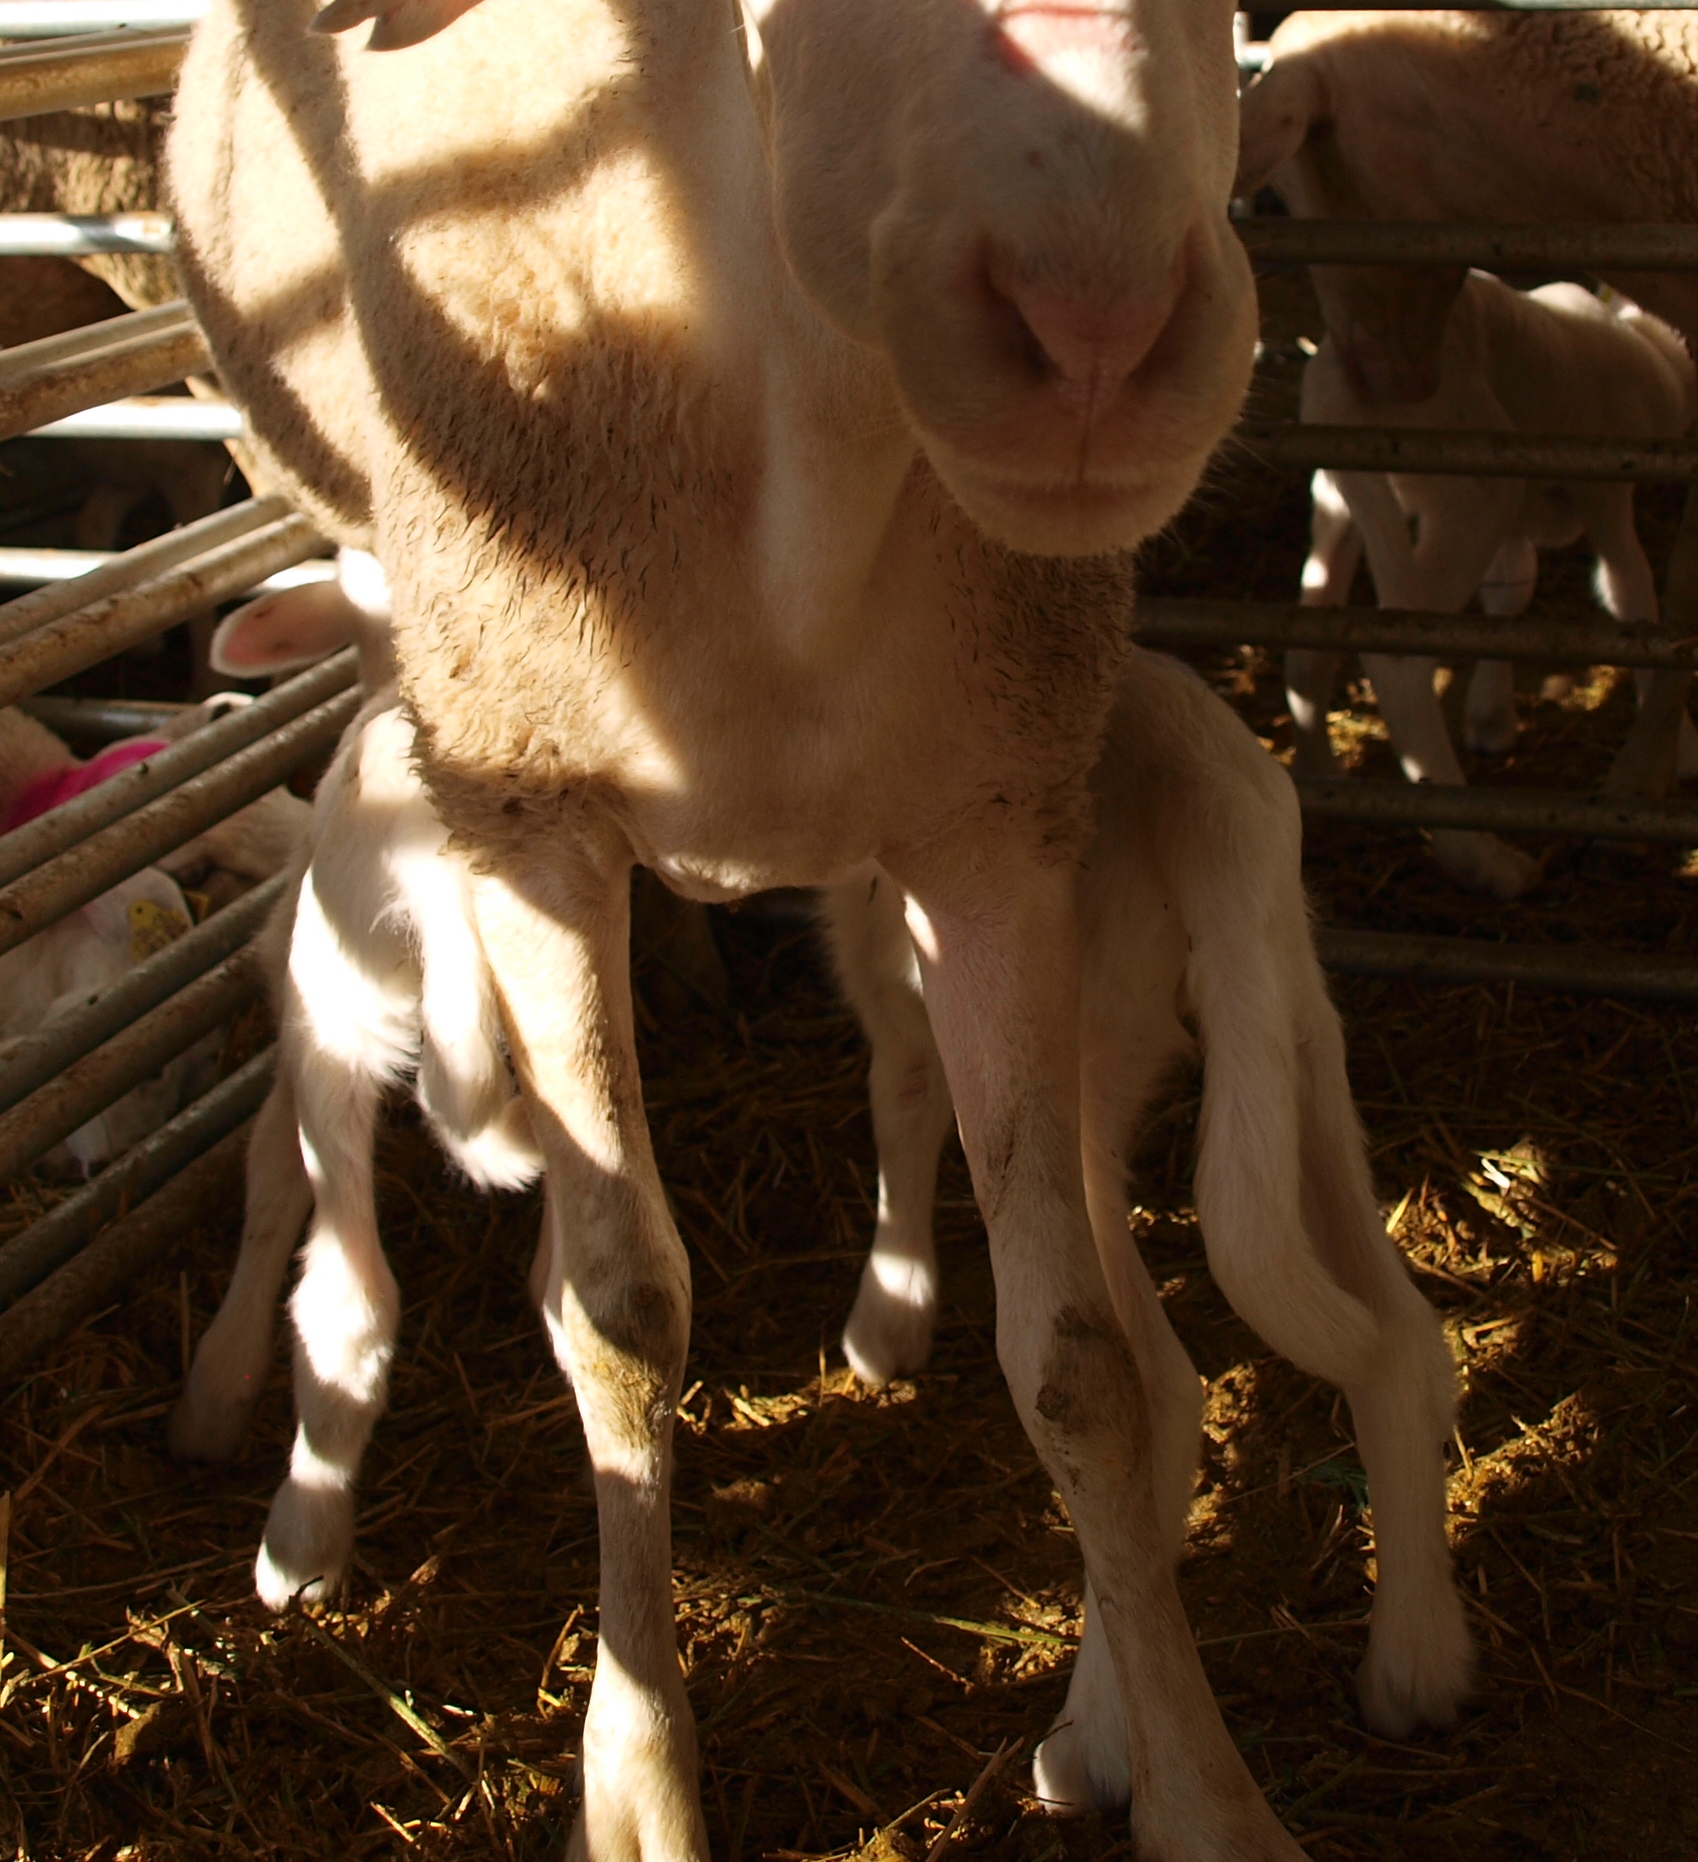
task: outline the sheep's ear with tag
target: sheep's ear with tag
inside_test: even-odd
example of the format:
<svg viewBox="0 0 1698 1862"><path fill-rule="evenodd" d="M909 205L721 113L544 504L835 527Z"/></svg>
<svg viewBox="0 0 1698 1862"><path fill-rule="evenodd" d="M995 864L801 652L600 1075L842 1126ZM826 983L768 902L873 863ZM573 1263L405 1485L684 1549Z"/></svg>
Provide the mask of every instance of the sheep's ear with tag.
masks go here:
<svg viewBox="0 0 1698 1862"><path fill-rule="evenodd" d="M414 45L435 35L477 4L479 0L334 0L314 18L314 30L326 33L341 33L372 19L375 23L366 48L372 50L392 50Z"/></svg>

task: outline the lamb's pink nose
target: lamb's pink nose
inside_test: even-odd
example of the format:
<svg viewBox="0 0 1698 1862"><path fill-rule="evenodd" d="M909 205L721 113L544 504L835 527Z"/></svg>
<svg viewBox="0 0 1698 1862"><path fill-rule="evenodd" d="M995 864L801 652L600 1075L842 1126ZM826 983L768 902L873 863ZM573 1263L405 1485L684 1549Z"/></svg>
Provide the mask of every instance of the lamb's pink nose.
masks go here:
<svg viewBox="0 0 1698 1862"><path fill-rule="evenodd" d="M1175 287L1153 293L1127 294L1107 303L1089 301L1066 291L1019 285L1000 291L1024 328L1029 363L1071 398L1080 397L1093 409L1106 405L1147 360L1172 320L1180 291Z"/></svg>

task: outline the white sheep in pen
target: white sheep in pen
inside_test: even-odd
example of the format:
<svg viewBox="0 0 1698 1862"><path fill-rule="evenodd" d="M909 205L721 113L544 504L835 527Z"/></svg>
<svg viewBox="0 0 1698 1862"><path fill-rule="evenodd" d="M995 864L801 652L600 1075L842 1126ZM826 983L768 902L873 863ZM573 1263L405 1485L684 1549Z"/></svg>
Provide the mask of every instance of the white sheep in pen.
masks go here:
<svg viewBox="0 0 1698 1862"><path fill-rule="evenodd" d="M193 918L181 886L215 871L213 889L223 901L283 868L303 833L310 813L306 803L278 788L0 956L0 1059L11 1043L69 1012L189 929ZM227 692L182 713L161 731L114 743L84 763L53 732L15 707L0 708L0 833L9 832L132 767L249 699ZM86 1172L110 1159L170 1117L214 1076L219 1036L212 1035L167 1063L158 1076L137 1086L53 1148L45 1161L73 1160Z"/></svg>
<svg viewBox="0 0 1698 1862"><path fill-rule="evenodd" d="M1447 320L1437 391L1417 404L1383 407L1365 397L1330 334L1304 371L1302 417L1322 423L1543 432L1582 437L1675 438L1698 412L1693 365L1679 337L1667 325L1627 304L1613 311L1577 284L1553 284L1525 294L1484 273L1471 273ZM1539 549L1586 539L1598 557L1598 592L1611 615L1625 626L1655 624L1659 611L1655 579L1634 527L1632 483L1338 472L1316 474L1311 552L1303 574L1303 600L1310 605L1344 605L1365 548L1381 606L1452 613L1478 593L1486 613L1511 617L1524 611L1535 589ZM1455 785L1465 780L1434 689L1435 661L1429 657L1363 654L1379 707L1409 779ZM1436 858L1457 882L1504 899L1519 896L1539 877L1540 863L1487 832L1434 830ZM1287 655L1286 676L1301 773L1334 773L1326 713L1339 655L1296 649ZM1481 661L1466 696L1468 747L1498 755L1512 748L1517 729L1511 668L1505 662ZM1680 775L1698 774L1698 733L1683 712L1676 757Z"/></svg>
<svg viewBox="0 0 1698 1862"><path fill-rule="evenodd" d="M1077 1528L1125 1718L1125 1771L1076 1776L1061 1806L1135 1793L1136 1842L1164 1862L1295 1858L1214 1707L1174 1586L1172 1528L1152 1489L1148 1366L1116 1318L1089 1224L1079 1141L1077 856L1089 830L1088 784L1128 647L1130 549L1179 508L1243 397L1255 334L1249 270L1226 222L1237 122L1230 7L1219 0L1134 0L1066 8L938 0L742 0L733 32L724 0L338 0L330 27L378 15L385 56L308 33L308 0L215 0L184 65L170 160L183 267L222 374L270 468L338 542L372 551L392 576L399 683L433 806L469 859L472 909L550 1188L543 1304L578 1395L603 1535L598 1662L584 1729L580 1853L604 1862L706 1857L692 1721L678 1665L670 1590L669 1461L690 1314L687 1261L653 1164L634 1050L626 948L631 866L640 862L697 899L840 881L874 861L903 889L999 1283L998 1349L1018 1411ZM1352 1389L1387 1362L1378 1315L1335 1284L1315 1349ZM323 1453L359 1392L304 1388L303 1439ZM348 1301L335 1361L377 1348L372 1308ZM1426 1415L1403 1418L1410 1454L1439 1458ZM320 1576L319 1551L303 1545L286 1580Z"/></svg>
<svg viewBox="0 0 1698 1862"><path fill-rule="evenodd" d="M1309 12L1290 15L1269 39L1269 63L1242 98L1238 194L1271 185L1295 215L1327 219L1496 223L1698 224L1698 13L1651 9L1511 15L1474 12ZM1317 266L1310 268L1329 334L1353 389L1369 403L1396 406L1423 401L1438 391L1445 325L1466 276L1461 266ZM1673 734L1689 675L1663 672L1639 683L1645 710L1616 774L1665 789L1679 753ZM1698 278L1689 272L1637 273L1605 267L1609 284L1673 325L1698 352ZM1498 857L1487 889L1517 891L1526 883Z"/></svg>

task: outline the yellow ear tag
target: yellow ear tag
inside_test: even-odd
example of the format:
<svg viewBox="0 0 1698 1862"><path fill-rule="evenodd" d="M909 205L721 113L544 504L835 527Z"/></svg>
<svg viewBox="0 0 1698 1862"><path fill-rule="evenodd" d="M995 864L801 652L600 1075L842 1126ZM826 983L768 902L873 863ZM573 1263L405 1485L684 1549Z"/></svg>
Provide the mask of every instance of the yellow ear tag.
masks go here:
<svg viewBox="0 0 1698 1862"><path fill-rule="evenodd" d="M131 959L138 963L161 950L188 931L189 921L182 912L145 899L132 900L127 909L127 917L131 935Z"/></svg>

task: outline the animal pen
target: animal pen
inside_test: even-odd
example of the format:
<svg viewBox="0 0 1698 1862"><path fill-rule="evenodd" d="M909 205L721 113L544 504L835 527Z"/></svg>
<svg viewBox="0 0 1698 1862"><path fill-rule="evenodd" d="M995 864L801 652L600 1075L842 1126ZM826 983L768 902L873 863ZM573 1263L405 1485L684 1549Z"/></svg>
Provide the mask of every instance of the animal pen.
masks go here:
<svg viewBox="0 0 1698 1862"><path fill-rule="evenodd" d="M1692 913L1698 803L1643 799L1698 662L1698 446L1295 425L1296 337L1320 333L1303 265L1439 262L1555 277L1612 265L1698 271L1698 228L1337 224L1247 216L1238 227L1264 278L1264 349L1249 417L1190 512L1148 552L1138 637L1186 653L1276 747L1284 727L1276 651L1292 645L1591 667L1571 700L1541 702L1503 781L1458 791L1363 779L1302 783L1311 872L1389 1222L1451 1331L1466 1377L1451 1496L1483 1676L1459 1729L1404 1748L1368 1737L1345 1704L1373 1538L1339 1405L1262 1349L1207 1285L1186 1179L1196 1082L1178 1081L1139 1150L1139 1246L1210 1391L1184 1594L1230 1724L1279 1814L1316 1857L1685 1857L1698 1839L1698 1801L1678 1783L1698 1741L1698 1467L1691 1308L1698 1268L1682 1212L1698 1193L1698 1051ZM240 1463L187 1475L162 1456L163 1414L234 1253L245 1127L272 1077L253 936L283 887L276 879L222 910L0 1059L0 1159L13 1186L0 1226L0 1372L8 1397L0 1523L0 1831L22 1857L554 1852L563 1845L594 1638L594 1518L572 1416L522 1292L535 1203L478 1200L447 1182L415 1122L398 1120L383 1149L383 1221L410 1290L390 1414L377 1433L346 1607L266 1617L247 1574L288 1418L274 1389ZM1049 1823L1025 1794L1031 1745L1053 1714L1080 1621L1065 1520L996 1380L989 1275L961 1159L947 1165L938 1216L947 1298L932 1371L872 1393L830 1358L873 1218L860 1046L801 930L773 912L722 920L732 1011L638 954L649 1112L697 1282L697 1331L677 1450L676 1595L716 1855L939 1861L951 1849L1035 1862L1127 1854L1114 1818ZM1558 615L1509 620L1297 606L1305 484L1315 468L1632 479L1656 486L1641 525L1667 562L1660 629L1638 636L1585 617L1582 571L1548 571ZM0 951L10 949L274 786L322 762L359 704L351 650L0 840ZM0 696L88 743L146 728L158 708L42 691L273 577L325 574L323 539L278 500L258 496L100 562L0 549L0 579L41 584L0 609ZM238 438L228 406L163 391L208 365L188 308L170 304L0 354L0 436ZM167 90L194 7L121 0L0 0L0 118ZM74 1129L214 1029L235 1024L219 1084L82 1186L47 1182L30 1166ZM1454 825L1564 842L1546 889L1511 908L1448 896L1408 830ZM167 222L0 215L0 254L170 250ZM1384 774L1390 757L1355 705L1342 722L1356 762ZM1611 667L1667 674L1637 725Z"/></svg>

